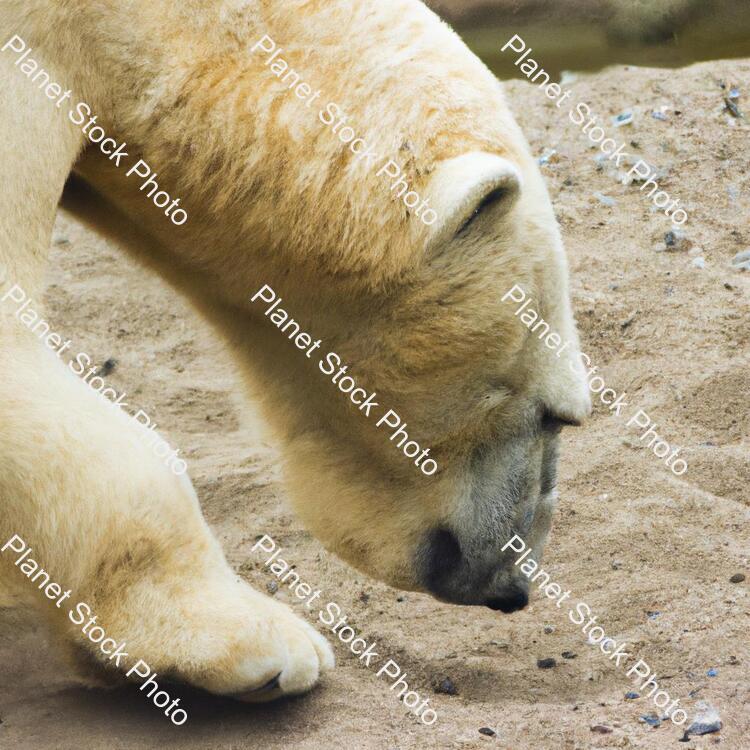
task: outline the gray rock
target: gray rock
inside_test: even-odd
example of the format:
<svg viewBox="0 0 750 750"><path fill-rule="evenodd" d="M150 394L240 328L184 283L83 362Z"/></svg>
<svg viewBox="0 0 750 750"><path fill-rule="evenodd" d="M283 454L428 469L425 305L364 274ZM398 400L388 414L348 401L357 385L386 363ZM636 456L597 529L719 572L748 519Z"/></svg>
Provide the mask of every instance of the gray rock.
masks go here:
<svg viewBox="0 0 750 750"><path fill-rule="evenodd" d="M732 267L739 270L750 270L750 250L746 250L736 254L731 262Z"/></svg>
<svg viewBox="0 0 750 750"><path fill-rule="evenodd" d="M632 111L626 111L612 118L612 123L617 127L621 127L625 125L631 124L633 121L633 115Z"/></svg>
<svg viewBox="0 0 750 750"><path fill-rule="evenodd" d="M686 731L686 735L701 735L713 733L720 731L722 727L722 722L717 710L707 702L703 701L698 701L697 706L698 710L691 725Z"/></svg>
<svg viewBox="0 0 750 750"><path fill-rule="evenodd" d="M689 250L693 243L688 239L683 231L678 229L674 229L667 232L664 236L664 241L667 251L676 252Z"/></svg>
<svg viewBox="0 0 750 750"><path fill-rule="evenodd" d="M653 727L659 727L661 724L661 720L659 716L652 713L653 714L642 715L638 720L648 724Z"/></svg>
<svg viewBox="0 0 750 750"><path fill-rule="evenodd" d="M458 691L455 685L449 677L445 677L435 688L435 692L439 694L453 695L457 695Z"/></svg>
<svg viewBox="0 0 750 750"><path fill-rule="evenodd" d="M606 206L611 207L617 205L617 201L609 196L605 195L600 192L595 192L593 195L600 203Z"/></svg>
<svg viewBox="0 0 750 750"><path fill-rule="evenodd" d="M743 573L736 573L731 576L729 580L733 583L740 583L744 581L746 577Z"/></svg>
<svg viewBox="0 0 750 750"><path fill-rule="evenodd" d="M556 666L556 660L553 658L545 658L543 659L538 659L537 664L538 668L543 669L550 669Z"/></svg>

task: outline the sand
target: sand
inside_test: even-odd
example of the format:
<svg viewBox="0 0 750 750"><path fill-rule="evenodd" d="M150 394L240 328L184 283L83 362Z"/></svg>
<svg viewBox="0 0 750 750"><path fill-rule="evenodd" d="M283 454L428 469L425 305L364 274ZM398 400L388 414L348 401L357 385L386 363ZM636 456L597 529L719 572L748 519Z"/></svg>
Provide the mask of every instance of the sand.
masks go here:
<svg viewBox="0 0 750 750"><path fill-rule="evenodd" d="M273 580L250 548L258 533L276 538L303 578L323 588L323 599L336 601L364 634L407 671L409 685L428 698L440 717L433 727L421 726L388 689L388 684L336 643L338 666L310 696L255 708L177 688L191 714L187 725L176 729L134 689L90 691L76 685L38 625L11 611L0 611L0 747L16 750L150 748L349 748L401 750L412 748L663 748L750 747L748 719L748 584L728 581L736 573L749 573L749 499L750 273L731 269L733 255L750 247L749 122L724 112L719 80L743 89L739 105L750 113L750 60L704 64L678 71L614 68L573 82L574 99L585 101L635 153L668 173L662 185L689 210L686 249L661 252L670 223L633 185L623 186L609 170L597 171L595 147L531 83L509 83L509 99L536 155L552 147L558 152L543 169L563 230L571 268L573 301L585 351L611 386L649 413L666 441L682 447L690 469L678 478L638 440L639 432L599 404L586 426L565 431L561 459L560 504L543 564L577 601L589 603L610 636L627 644L656 670L658 682L692 714L701 698L719 709L724 726L721 732L678 745L682 732L667 721L654 729L638 718L657 711L647 698L624 700L633 683L599 652L552 602L535 598L527 610L508 616L482 609L442 605L423 595L404 594L360 575L324 551L290 514L279 479L277 454L243 406L232 365L218 340L173 291L64 214L56 222L46 302L53 328L73 339L73 350L90 352L97 363L118 360L108 380L153 417L166 437L186 455L205 513L238 573L262 589ZM615 131L608 117L631 109L635 122ZM434 686L448 677L458 695L435 694ZM552 657L557 666L542 671L536 660ZM608 207L592 196L598 192L617 201ZM667 121L654 119L649 112L662 107Z"/></svg>

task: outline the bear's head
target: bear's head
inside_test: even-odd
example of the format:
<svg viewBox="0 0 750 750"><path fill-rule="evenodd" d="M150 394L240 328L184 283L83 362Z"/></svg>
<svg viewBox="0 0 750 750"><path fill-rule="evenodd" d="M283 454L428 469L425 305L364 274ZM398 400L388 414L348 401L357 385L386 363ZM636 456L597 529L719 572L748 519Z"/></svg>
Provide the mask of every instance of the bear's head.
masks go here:
<svg viewBox="0 0 750 750"><path fill-rule="evenodd" d="M510 611L525 605L529 586L503 545L518 533L539 560L555 504L558 434L562 424L577 424L590 410L588 390L577 363L578 341L569 301L566 259L546 188L496 79L448 27L416 0L337 0L328 3L278 2L219 65L214 54L188 77L179 101L203 103L204 111L192 110L193 140L187 168L175 179L186 191L194 235L181 253L200 258L201 284L213 277L218 315L246 362L249 387L284 448L285 477L292 504L307 527L330 549L359 569L401 588L428 591L443 600ZM554 339L528 329L513 300L522 294ZM187 117L178 110L153 125L165 134L184 132ZM299 348L289 336L298 330L311 334L307 348ZM274 310L255 293L266 286L274 291ZM166 153L150 155L155 163L169 163ZM544 97L543 90L527 90L527 97ZM354 154L352 132L362 141ZM551 104L550 117L562 116Z"/></svg>

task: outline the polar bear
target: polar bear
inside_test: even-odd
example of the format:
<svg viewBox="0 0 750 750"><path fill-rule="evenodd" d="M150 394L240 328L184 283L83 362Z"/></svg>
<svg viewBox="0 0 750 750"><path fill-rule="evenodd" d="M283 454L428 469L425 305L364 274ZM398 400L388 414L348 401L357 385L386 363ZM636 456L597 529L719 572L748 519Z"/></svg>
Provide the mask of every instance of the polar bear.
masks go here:
<svg viewBox="0 0 750 750"><path fill-rule="evenodd" d="M528 591L500 546L517 532L540 558L554 506L557 434L562 423L580 423L590 408L586 382L570 363L577 348L564 253L546 189L497 81L451 30L417 0L270 0L102 1L7 0L0 7L0 27L9 40L18 37L49 76L74 91L68 102L53 101L20 71L18 43L1 42L0 156L6 183L0 197L0 261L12 282L39 300L57 203L116 240L186 295L231 346L247 385L284 450L286 484L295 511L326 547L362 571L403 589L426 591L447 602L486 605L509 613L526 605ZM171 473L141 440L143 427L106 404L3 306L0 321L0 538L22 537L50 572L94 608L108 632L160 673L216 693L256 701L307 691L333 662L328 642L290 610L238 580L205 522L189 478ZM284 306L347 362L359 382L408 422L409 434L430 450L439 469L428 477L274 326L252 295L266 285L284 298ZM347 119L402 169L402 177L434 210L435 220L420 221L392 183L361 159L274 75L252 47L265 37L275 41L288 64L345 111ZM43 604L6 553L0 556L2 598L37 607L89 681L107 680L118 671L51 602ZM180 201L190 219L177 226L65 113L74 101L85 101L107 133L155 170L161 187ZM516 284L526 290L552 329L574 344L559 359L525 328L500 296Z"/></svg>

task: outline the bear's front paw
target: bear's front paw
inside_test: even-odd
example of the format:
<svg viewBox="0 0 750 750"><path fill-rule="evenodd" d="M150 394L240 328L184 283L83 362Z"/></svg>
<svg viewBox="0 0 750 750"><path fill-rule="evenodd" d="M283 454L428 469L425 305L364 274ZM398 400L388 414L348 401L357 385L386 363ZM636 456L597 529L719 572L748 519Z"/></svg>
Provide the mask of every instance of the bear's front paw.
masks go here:
<svg viewBox="0 0 750 750"><path fill-rule="evenodd" d="M231 679L243 687L238 690L214 690L214 692L231 693L235 698L249 702L260 702L272 700L281 696L300 694L309 690L317 683L322 672L332 668L335 662L331 647L324 637L310 624L296 615L287 606L271 600L263 600L264 607L255 616L264 618L259 627L265 635L254 643L248 642L242 660L238 661Z"/></svg>
<svg viewBox="0 0 750 750"><path fill-rule="evenodd" d="M74 637L72 653L78 671L91 684L100 684L105 677L110 684L117 673L133 681L142 681L145 673L192 685L214 693L250 702L268 701L282 696L304 693L317 683L322 672L334 666L333 652L325 638L310 624L296 615L285 605L259 593L227 571L225 575L172 580L168 578L148 581L118 591L116 597L98 600L99 623L106 623L107 633L126 650L122 663L115 662L78 631ZM135 660L144 665L141 669L128 669Z"/></svg>

